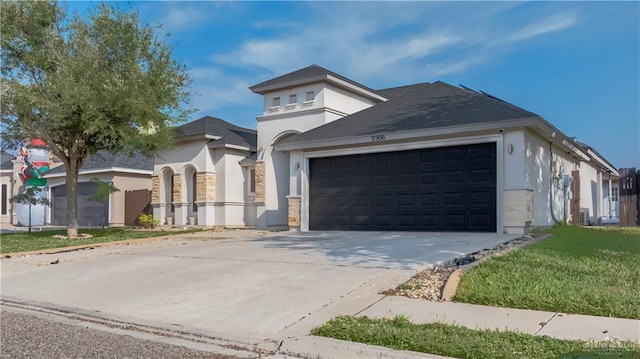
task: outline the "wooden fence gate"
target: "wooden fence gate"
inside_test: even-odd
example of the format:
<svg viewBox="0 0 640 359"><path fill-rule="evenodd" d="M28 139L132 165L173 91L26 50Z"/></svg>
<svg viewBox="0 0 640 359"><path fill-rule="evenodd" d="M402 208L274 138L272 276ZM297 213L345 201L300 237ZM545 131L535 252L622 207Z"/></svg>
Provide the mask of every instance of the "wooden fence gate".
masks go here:
<svg viewBox="0 0 640 359"><path fill-rule="evenodd" d="M146 189L142 189L140 190L129 190L125 192L125 225L137 225L137 219L140 214L151 214L152 209L150 204L151 202L151 191Z"/></svg>
<svg viewBox="0 0 640 359"><path fill-rule="evenodd" d="M636 226L640 225L640 206L638 188L640 178L639 171L634 168L623 168L619 170L619 178L620 222L620 226Z"/></svg>

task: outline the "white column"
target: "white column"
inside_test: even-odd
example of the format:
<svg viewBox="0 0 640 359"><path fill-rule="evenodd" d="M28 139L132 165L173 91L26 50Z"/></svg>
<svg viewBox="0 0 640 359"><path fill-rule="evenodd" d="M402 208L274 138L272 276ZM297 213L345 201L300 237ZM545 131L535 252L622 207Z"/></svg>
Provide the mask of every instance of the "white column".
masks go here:
<svg viewBox="0 0 640 359"><path fill-rule="evenodd" d="M609 217L611 217L613 211L611 197L612 199L612 185L611 176L610 174L608 181L608 207L609 213L605 214Z"/></svg>
<svg viewBox="0 0 640 359"><path fill-rule="evenodd" d="M598 172L597 179L597 197L595 213L597 223L600 223L602 216L602 187L603 183L602 176L602 172Z"/></svg>

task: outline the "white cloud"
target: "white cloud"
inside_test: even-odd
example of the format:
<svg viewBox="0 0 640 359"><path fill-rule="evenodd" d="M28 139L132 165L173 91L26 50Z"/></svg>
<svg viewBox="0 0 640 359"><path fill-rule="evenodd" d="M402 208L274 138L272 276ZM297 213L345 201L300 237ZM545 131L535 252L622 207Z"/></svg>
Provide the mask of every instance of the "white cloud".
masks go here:
<svg viewBox="0 0 640 359"><path fill-rule="evenodd" d="M250 80L244 79L237 76L229 76L217 68L213 67L200 67L189 70L193 80L192 91L193 95L192 100L192 105L200 113L211 112L227 106L244 105L255 102L255 95L248 91L248 87L252 84Z"/></svg>
<svg viewBox="0 0 640 359"><path fill-rule="evenodd" d="M460 73L469 68L477 65L483 62L481 58L474 59L467 59L460 61L454 61L456 62L449 61L437 63L428 63L423 66L425 71L424 75L428 78L436 79L442 76L456 73Z"/></svg>
<svg viewBox="0 0 640 359"><path fill-rule="evenodd" d="M526 40L535 37L545 34L562 30L573 26L578 23L578 17L574 14L560 14L529 25L512 34L504 40L508 43Z"/></svg>
<svg viewBox="0 0 640 359"><path fill-rule="evenodd" d="M207 24L215 19L223 6L227 6L227 3L193 2L151 2L149 3L144 3L140 6L141 11L153 18L155 22L161 23L166 31L173 33L177 33L190 31Z"/></svg>
<svg viewBox="0 0 640 359"><path fill-rule="evenodd" d="M433 81L442 76L462 73L475 69L510 51L512 45L578 25L578 16L574 13L558 13L557 8L543 9L537 13L543 20L523 25L523 20L513 17L515 7L524 6L520 3L413 3L373 2L369 3L347 2L310 2L300 6L305 6L299 18L294 12L282 21L265 13L264 20L249 23L250 27L265 31L238 41L236 47L208 57L215 63L231 68L245 70L247 80L237 85L230 79L199 85L196 89L223 103L237 103L238 98L245 102L248 85L313 64L317 64L374 87L390 86L425 81ZM202 99L198 104L214 109L213 104ZM261 74L261 78L249 78L248 72ZM221 75L203 75L204 78L215 78ZM544 12L558 14L544 18ZM176 15L174 22L179 23L181 18ZM533 16L519 11L522 16Z"/></svg>

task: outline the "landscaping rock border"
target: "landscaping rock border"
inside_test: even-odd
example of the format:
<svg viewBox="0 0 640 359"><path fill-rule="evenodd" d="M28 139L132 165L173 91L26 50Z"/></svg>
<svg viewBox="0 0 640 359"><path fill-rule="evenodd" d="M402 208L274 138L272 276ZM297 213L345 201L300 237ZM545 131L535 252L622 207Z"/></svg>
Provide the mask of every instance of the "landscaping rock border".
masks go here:
<svg viewBox="0 0 640 359"><path fill-rule="evenodd" d="M492 256L496 256L503 255L518 248L540 241L549 237L549 234L540 234L528 233L519 238L505 242L491 249L485 249L457 258L438 266L423 271L417 274L408 281L394 289L390 289L380 293L385 295L404 296L417 299L423 299L431 301L451 301L455 294L459 283L464 273L488 258Z"/></svg>

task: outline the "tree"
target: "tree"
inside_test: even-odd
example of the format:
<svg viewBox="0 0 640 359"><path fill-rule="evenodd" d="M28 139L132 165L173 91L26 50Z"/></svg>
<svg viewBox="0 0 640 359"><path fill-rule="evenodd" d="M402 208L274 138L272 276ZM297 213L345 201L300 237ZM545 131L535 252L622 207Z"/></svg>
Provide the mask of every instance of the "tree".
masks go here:
<svg viewBox="0 0 640 359"><path fill-rule="evenodd" d="M28 187L24 192L16 195L11 198L9 202L28 205L29 214L28 215L28 232L31 233L32 223L31 218L31 214L32 206L40 204L45 205L51 205L48 199L44 197L38 196L38 192L42 189L38 187Z"/></svg>
<svg viewBox="0 0 640 359"><path fill-rule="evenodd" d="M168 35L160 37L161 26L151 27L140 19L137 11L121 9L115 6L103 3L82 16L78 13L69 14L54 1L1 1L0 5L1 27L2 93L1 128L3 144L10 147L29 138L40 138L48 144L53 154L62 160L66 167L67 211L67 236L78 237L77 208L77 191L78 173L86 158L100 150L118 152L147 151L169 146L173 137L172 128L185 120L190 112L188 108L190 78L184 65L173 59L173 48L168 44Z"/></svg>

